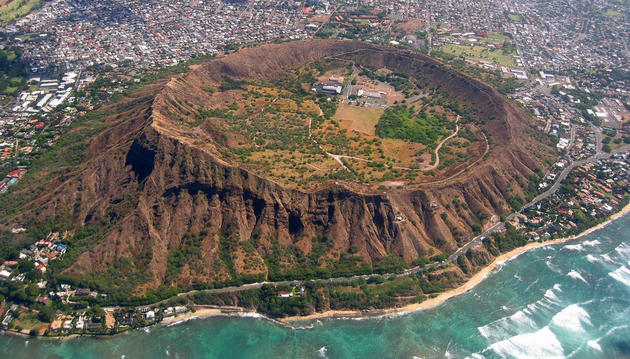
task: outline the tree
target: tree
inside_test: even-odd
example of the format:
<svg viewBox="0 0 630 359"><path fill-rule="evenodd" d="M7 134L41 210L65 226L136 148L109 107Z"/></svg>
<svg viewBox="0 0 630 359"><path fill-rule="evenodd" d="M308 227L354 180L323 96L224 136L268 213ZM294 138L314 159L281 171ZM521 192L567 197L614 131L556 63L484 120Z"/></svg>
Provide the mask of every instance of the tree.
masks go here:
<svg viewBox="0 0 630 359"><path fill-rule="evenodd" d="M577 222L581 224L587 222L587 218L583 211L579 209L574 209L573 212L574 217L576 221Z"/></svg>
<svg viewBox="0 0 630 359"><path fill-rule="evenodd" d="M461 268L464 273L468 274L470 270L470 268L466 259L463 255L459 255L461 256L458 256L457 261L458 266Z"/></svg>
<svg viewBox="0 0 630 359"><path fill-rule="evenodd" d="M30 261L26 260L20 260L18 263L18 269L20 272L21 273L27 273L31 271L35 268L34 264Z"/></svg>
<svg viewBox="0 0 630 359"><path fill-rule="evenodd" d="M48 323L52 322L55 316L55 311L52 307L48 306L40 310L38 314L38 318L40 321Z"/></svg>
<svg viewBox="0 0 630 359"><path fill-rule="evenodd" d="M105 314L104 310L102 309L100 305L96 304L89 309L88 312L89 315L95 317L103 317Z"/></svg>

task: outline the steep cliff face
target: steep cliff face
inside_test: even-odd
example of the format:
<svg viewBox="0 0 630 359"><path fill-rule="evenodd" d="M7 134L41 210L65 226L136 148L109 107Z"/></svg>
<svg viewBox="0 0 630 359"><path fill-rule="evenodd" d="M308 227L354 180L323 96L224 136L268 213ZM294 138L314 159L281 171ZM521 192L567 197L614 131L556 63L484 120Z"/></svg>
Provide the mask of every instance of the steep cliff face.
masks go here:
<svg viewBox="0 0 630 359"><path fill-rule="evenodd" d="M268 275L271 256L280 257L274 263L287 270L304 265L305 258L317 251L320 267L330 267L347 252L361 257L363 262L373 264L388 255L398 256L409 262L420 256L452 251L472 237L471 226L481 223L488 224L496 215L508 213L510 198L520 194L528 176L543 165L540 157L551 152L546 147L525 134L529 119L486 85L462 75L430 58L379 48L356 42L310 41L265 46L246 50L208 63L188 74L174 78L151 100L137 100L132 109L108 120L108 128L91 141L85 162L66 182L53 182L55 190L24 206L24 217L15 218L15 222L71 211L77 227L92 223L104 223L108 231L88 247L64 273L76 275L92 275L116 270L123 274L144 273L136 286L138 294L166 283L183 287L229 280L243 274ZM455 98L478 107L478 115L490 119L484 126L492 140L491 151L486 158L456 176L416 188L401 188L375 193L359 193L346 188L343 183L331 183L312 193L288 189L228 163L215 151L195 145L199 129L176 125L172 114L195 113L208 98L202 88L226 78L262 80L281 75L286 68L332 55L351 57L356 50L370 50L370 61L383 64L399 61L401 67L422 68L428 81L445 89ZM536 145L537 155L526 148Z"/></svg>

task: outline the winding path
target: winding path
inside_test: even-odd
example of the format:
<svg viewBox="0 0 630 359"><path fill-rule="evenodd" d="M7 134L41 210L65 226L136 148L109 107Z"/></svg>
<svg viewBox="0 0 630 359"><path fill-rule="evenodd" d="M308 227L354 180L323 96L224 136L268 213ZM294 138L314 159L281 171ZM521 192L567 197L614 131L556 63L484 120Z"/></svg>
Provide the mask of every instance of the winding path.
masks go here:
<svg viewBox="0 0 630 359"><path fill-rule="evenodd" d="M432 170L438 167L440 163L439 151L445 142L454 137L458 134L459 128L458 121L459 123L460 117L458 114L455 124L456 122L456 128L455 132L447 137L439 143L434 152L435 154L436 159L434 164L427 167L423 168L423 170Z"/></svg>
<svg viewBox="0 0 630 359"><path fill-rule="evenodd" d="M327 151L319 144L316 140L312 139L312 119L309 118L308 127L308 137L328 156L332 158L341 165L344 169L349 170L347 166L342 161L343 158L352 159L365 162L369 162L370 160L354 156L334 154ZM441 141L436 148L434 152L436 158L435 163L427 167L421 170L431 170L436 168L440 165L439 151L444 144L450 139L454 137L458 134L460 128L458 123L461 117L458 114L456 121L456 131ZM410 170L414 170L413 168L398 166L391 166L395 169ZM320 116L324 114L320 108ZM486 148L486 152L484 154L488 152L488 148ZM415 168L416 171L418 168Z"/></svg>

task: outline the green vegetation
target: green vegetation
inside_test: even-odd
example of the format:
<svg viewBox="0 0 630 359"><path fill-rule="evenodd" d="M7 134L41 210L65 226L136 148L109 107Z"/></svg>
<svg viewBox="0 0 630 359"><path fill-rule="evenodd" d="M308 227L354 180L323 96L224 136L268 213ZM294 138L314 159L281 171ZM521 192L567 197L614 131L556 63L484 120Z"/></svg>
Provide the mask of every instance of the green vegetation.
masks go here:
<svg viewBox="0 0 630 359"><path fill-rule="evenodd" d="M221 91L236 90L242 90L244 85L246 85L246 82L244 81L235 80L228 77L224 79L223 80L219 87L220 92Z"/></svg>
<svg viewBox="0 0 630 359"><path fill-rule="evenodd" d="M611 18L620 18L625 17L625 13L624 15L622 12L614 10L603 11L602 14L603 16Z"/></svg>
<svg viewBox="0 0 630 359"><path fill-rule="evenodd" d="M203 232L198 234L186 233L183 238L178 249L172 250L169 252L166 277L171 277L179 272L186 263L194 260L200 258L201 253L200 250L200 246L203 239L207 236L207 232Z"/></svg>
<svg viewBox="0 0 630 359"><path fill-rule="evenodd" d="M304 287L304 297L296 287L264 285L259 289L255 289L227 294L198 293L192 296L192 303L208 305L235 305L254 310L274 318L299 315L306 315L316 311L323 311L329 309L352 309L357 310L369 308L382 309L403 303L421 302L429 295L444 291L443 283L447 283L447 287L453 287L458 284L452 280L445 280L441 274L435 274L428 271L401 277L391 277L373 276L366 280L360 279L350 281L330 283L322 282L305 282ZM278 295L279 291L291 292L293 297L283 298Z"/></svg>
<svg viewBox="0 0 630 359"><path fill-rule="evenodd" d="M515 22L520 22L522 21L522 17L520 15L513 13L507 13L506 16L511 20Z"/></svg>
<svg viewBox="0 0 630 359"><path fill-rule="evenodd" d="M500 70L495 70L493 71L476 66L471 66L463 60L452 54L437 49L432 52L432 55L441 58L452 66L458 70L483 81L489 84L503 94L508 94L513 92L522 85L516 78L512 77L504 78Z"/></svg>
<svg viewBox="0 0 630 359"><path fill-rule="evenodd" d="M21 50L17 49L11 49L9 50L0 50L0 93L7 95L15 95L25 86L27 73L24 65L21 60Z"/></svg>
<svg viewBox="0 0 630 359"><path fill-rule="evenodd" d="M448 136L447 128L452 127L445 116L438 118L425 112L421 112L419 116L414 116L410 108L403 106L397 106L386 109L376 125L376 133L379 137L386 138L395 138L413 142L418 142L430 147L434 147L440 138Z"/></svg>
<svg viewBox="0 0 630 359"><path fill-rule="evenodd" d="M396 91L402 92L407 98L420 94L417 86L410 77L410 74L402 72L392 72L385 75L380 75L368 69L363 68L359 75L368 77L370 79L388 83L394 87Z"/></svg>
<svg viewBox="0 0 630 359"><path fill-rule="evenodd" d="M14 21L19 18L26 15L34 9L40 6L40 0L10 0L5 4L0 7L0 24L5 25L9 23Z"/></svg>
<svg viewBox="0 0 630 359"><path fill-rule="evenodd" d="M491 49L487 47L477 45L471 46L452 44L446 44L440 48L441 51L454 56L461 56L470 59L491 62L503 66L508 66L512 67L516 66L516 62L513 56L516 52L514 46L508 46L503 49Z"/></svg>
<svg viewBox="0 0 630 359"><path fill-rule="evenodd" d="M512 225L510 223L506 223L506 230L505 234L496 234L491 237L494 243L498 248L500 252L507 252L513 249L524 245L527 243L527 239ZM484 243L487 247L492 245L485 239Z"/></svg>

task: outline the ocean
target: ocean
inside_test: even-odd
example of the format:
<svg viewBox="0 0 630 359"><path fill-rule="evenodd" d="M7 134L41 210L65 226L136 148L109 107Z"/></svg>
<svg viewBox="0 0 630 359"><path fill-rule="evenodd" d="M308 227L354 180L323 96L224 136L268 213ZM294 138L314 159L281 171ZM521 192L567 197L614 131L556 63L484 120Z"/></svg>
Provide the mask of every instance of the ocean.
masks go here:
<svg viewBox="0 0 630 359"><path fill-rule="evenodd" d="M630 358L630 215L626 215L594 233L566 243L536 248L500 265L481 283L469 292L453 298L435 308L405 315L365 319L331 319L301 323L303 329L289 329L257 316L241 317L217 317L193 320L168 327L154 327L105 338L79 338L66 340L30 339L7 335L0 336L0 358L125 358L449 358Z"/></svg>

